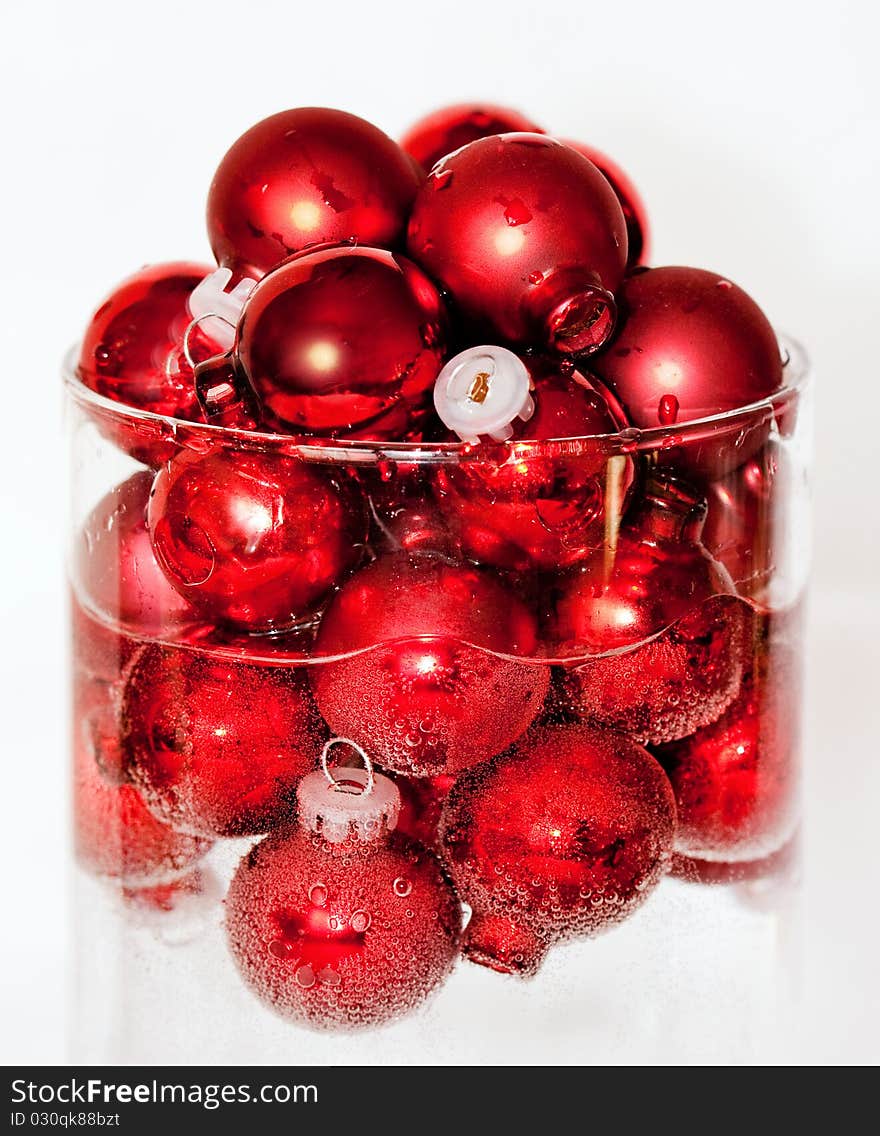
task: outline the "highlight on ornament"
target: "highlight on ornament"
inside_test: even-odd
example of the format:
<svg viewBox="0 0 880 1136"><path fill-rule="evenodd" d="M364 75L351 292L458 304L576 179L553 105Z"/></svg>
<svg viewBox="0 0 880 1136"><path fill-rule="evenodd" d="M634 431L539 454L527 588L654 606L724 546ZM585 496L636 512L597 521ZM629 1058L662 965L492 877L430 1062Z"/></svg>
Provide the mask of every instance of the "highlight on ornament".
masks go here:
<svg viewBox="0 0 880 1136"><path fill-rule="evenodd" d="M79 868L124 900L113 917L160 929L164 944L212 935L226 966L212 981L296 1026L332 1032L380 1028L440 998L456 967L483 967L486 984L541 978L563 951L576 950L587 982L592 939L637 923L677 887L708 889L774 872L798 830L800 667L804 569L797 541L804 486L804 358L737 283L702 267L653 265L645 201L627 172L588 139L559 138L515 109L459 103L426 116L398 141L351 112L312 107L281 111L250 128L222 157L207 194L207 237L216 265L175 262L144 267L109 292L87 324L69 378L77 452L100 488L81 491L73 549L75 846ZM189 909L186 936L172 928Z"/></svg>

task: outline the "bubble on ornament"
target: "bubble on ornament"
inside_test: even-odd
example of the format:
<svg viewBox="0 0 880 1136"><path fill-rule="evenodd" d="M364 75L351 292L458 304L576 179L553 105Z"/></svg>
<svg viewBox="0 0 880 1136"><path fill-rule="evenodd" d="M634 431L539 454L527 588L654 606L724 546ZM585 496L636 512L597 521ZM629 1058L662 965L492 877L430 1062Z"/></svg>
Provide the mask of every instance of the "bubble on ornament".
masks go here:
<svg viewBox="0 0 880 1136"><path fill-rule="evenodd" d="M328 899L329 893L326 885L318 883L312 886L309 892L309 898L312 903L319 907L323 907L326 903Z"/></svg>
<svg viewBox="0 0 880 1136"><path fill-rule="evenodd" d="M298 985L305 989L309 989L315 985L316 979L315 973L310 965L303 965L296 970L295 978Z"/></svg>
<svg viewBox="0 0 880 1136"><path fill-rule="evenodd" d="M368 929L371 923L371 917L369 913L362 910L358 910L353 913L351 919L351 925L353 930L358 933L363 933Z"/></svg>

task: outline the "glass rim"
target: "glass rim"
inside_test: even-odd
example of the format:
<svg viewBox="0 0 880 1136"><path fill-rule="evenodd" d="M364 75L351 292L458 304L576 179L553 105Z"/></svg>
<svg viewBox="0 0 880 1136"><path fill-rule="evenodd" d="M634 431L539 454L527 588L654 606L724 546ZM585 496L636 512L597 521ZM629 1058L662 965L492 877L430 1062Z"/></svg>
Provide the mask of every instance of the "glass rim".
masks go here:
<svg viewBox="0 0 880 1136"><path fill-rule="evenodd" d="M389 460L419 464L457 462L463 457L473 457L482 443L381 441L289 435L185 420L134 407L111 399L88 388L78 375L79 344L73 345L65 355L61 370L67 394L79 405L117 421L154 426L156 432L183 445L202 439L234 443L244 448L282 451L308 460L359 463L375 463ZM606 449L609 453L649 451L708 441L719 433L753 428L758 420L778 415L810 382L809 357L801 344L793 338L780 333L778 337L786 380L779 389L763 399L689 421L664 426L630 427L611 433L544 439L524 439L487 445L508 447L519 456L553 457L574 454L586 443ZM589 373L588 358L584 368Z"/></svg>

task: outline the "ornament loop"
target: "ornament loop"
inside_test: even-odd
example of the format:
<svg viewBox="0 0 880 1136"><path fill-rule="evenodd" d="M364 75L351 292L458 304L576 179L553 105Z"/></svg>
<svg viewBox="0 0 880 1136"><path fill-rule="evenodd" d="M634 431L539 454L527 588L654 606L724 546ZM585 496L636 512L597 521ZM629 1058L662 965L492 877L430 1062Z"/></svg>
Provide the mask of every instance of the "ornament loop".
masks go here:
<svg viewBox="0 0 880 1136"><path fill-rule="evenodd" d="M329 754L333 747L340 744L346 745L357 752L363 761L367 779L365 786L357 791L359 795L367 796L372 792L375 785L375 777L372 762L365 750L357 743L351 739L344 737L335 737L328 740L323 746L320 761L322 771L335 792L342 792L351 793L352 790L336 779L333 775L328 765Z"/></svg>
<svg viewBox="0 0 880 1136"><path fill-rule="evenodd" d="M182 348L185 358L189 366L194 370L197 365L197 361L193 359L190 346L191 335L199 325L201 323L209 319L216 319L229 326L235 331L235 325L223 316L213 312L205 312L191 320L187 327L183 337Z"/></svg>

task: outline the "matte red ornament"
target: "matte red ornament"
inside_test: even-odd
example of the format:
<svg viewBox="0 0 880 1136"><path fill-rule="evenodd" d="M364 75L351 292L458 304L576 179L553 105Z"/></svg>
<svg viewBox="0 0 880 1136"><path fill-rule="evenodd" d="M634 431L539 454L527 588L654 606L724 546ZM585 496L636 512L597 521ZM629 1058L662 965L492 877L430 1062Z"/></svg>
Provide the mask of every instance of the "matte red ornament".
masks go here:
<svg viewBox="0 0 880 1136"><path fill-rule="evenodd" d="M524 737L510 753L466 773L453 787L444 809L441 836L444 859L462 900L474 909L464 940L464 952L471 960L492 969L527 977L537 972L549 947L565 940L593 935L627 918L649 893L670 864L675 826L675 805L669 782L659 765L641 746L622 736L578 725L538 728Z"/></svg>
<svg viewBox="0 0 880 1136"><path fill-rule="evenodd" d="M396 247L403 242L408 214L422 176L397 143L364 119L336 109L306 107L280 112L257 123L236 141L220 163L210 189L207 207L208 235L218 263L249 275L261 276L291 254L320 243L349 241L371 246Z"/></svg>
<svg viewBox="0 0 880 1136"><path fill-rule="evenodd" d="M425 170L429 170L443 157L480 138L513 132L543 133L542 129L516 110L491 104L465 103L441 108L423 117L408 130L401 141L401 145Z"/></svg>
<svg viewBox="0 0 880 1136"><path fill-rule="evenodd" d="M351 1030L378 1026L409 1013L443 982L451 970L457 954L461 924L461 909L433 854L385 827L371 839L361 839L354 831L344 840L327 839L302 826L273 834L255 846L241 862L231 884L226 902L226 924L230 948L243 978L254 994L281 1016L323 1030Z"/></svg>
<svg viewBox="0 0 880 1136"><path fill-rule="evenodd" d="M122 737L127 773L155 815L181 830L210 835L237 836L264 833L291 817L296 781L314 766L324 734L303 673L293 668L248 664L209 656L185 648L148 645L138 654L129 671L121 708Z"/></svg>
<svg viewBox="0 0 880 1136"><path fill-rule="evenodd" d="M139 471L105 495L89 515L77 539L74 566L80 591L92 611L108 623L125 628L135 635L152 635L176 630L195 620L195 614L185 600L171 585L157 562L146 526L146 512L154 477L150 471Z"/></svg>
<svg viewBox="0 0 880 1136"><path fill-rule="evenodd" d="M613 433L627 426L616 400L587 375L574 370L568 363L538 358L525 359L533 381L534 415L525 423L515 423L515 440L509 444L482 443L458 463L439 465L434 480L436 501L464 554L475 561L504 569L553 571L579 563L604 542L606 525L617 524L633 479L633 462L627 455L614 456L608 446L589 436ZM578 444L543 449L529 444L558 438L581 438Z"/></svg>
<svg viewBox="0 0 880 1136"><path fill-rule="evenodd" d="M627 261L626 221L612 187L593 164L567 146L538 134L514 133L480 139L455 152L435 166L416 198L409 226L408 247L413 258L449 292L462 318L496 338L524 345L538 343L565 354L595 350L609 338L616 316L613 293L620 283Z"/></svg>
<svg viewBox="0 0 880 1136"><path fill-rule="evenodd" d="M570 657L595 656L566 666L561 679L573 710L591 723L620 730L642 741L657 743L680 738L717 719L738 695L745 664L750 656L755 625L753 609L737 596L730 577L699 542L706 506L674 479L657 477L645 487L644 495L619 534L611 557L604 548L560 585L553 631L555 651Z"/></svg>
<svg viewBox="0 0 880 1136"><path fill-rule="evenodd" d="M563 138L564 143L588 159L599 169L609 182L617 195L625 218L628 238L628 267L647 263L650 258L650 233L646 208L642 198L629 176L615 161L601 151L577 141Z"/></svg>
<svg viewBox="0 0 880 1136"><path fill-rule="evenodd" d="M326 610L316 639L314 655L325 657L360 652L338 661L320 663L309 669L318 706L333 732L360 742L384 768L407 775L432 776L455 773L502 750L524 731L539 712L549 685L549 667L502 656L533 656L538 648L535 620L523 603L490 575L474 567L437 556L400 554L377 560L349 579Z"/></svg>
<svg viewBox="0 0 880 1136"><path fill-rule="evenodd" d="M102 774L95 748L95 736L88 728L74 728L74 781L73 792L75 853L78 863L91 874L119 880L133 886L144 886L172 878L207 852L213 842L209 839L179 832L155 817L147 807L137 789L130 785L114 783Z"/></svg>
<svg viewBox="0 0 880 1136"><path fill-rule="evenodd" d="M191 319L186 302L194 287L211 271L210 267L184 262L150 265L131 276L109 294L90 320L80 350L77 372L84 385L99 394L134 409L189 420L202 420L193 384L193 371L183 352L183 339ZM175 450L151 424L100 417L103 432L120 447L145 464L158 465ZM190 337L190 348L193 359L206 359L217 350L197 329Z"/></svg>
<svg viewBox="0 0 880 1136"><path fill-rule="evenodd" d="M620 311L619 330L612 344L590 364L620 399L632 423L639 428L680 425L766 399L783 385L783 369L778 339L764 313L744 291L722 276L697 268L665 267L641 270L628 277L616 297ZM685 468L714 478L742 464L760 448L769 433L769 414L757 413L744 434L742 421L709 432L703 441L679 447L663 459L666 465L673 461Z"/></svg>
<svg viewBox="0 0 880 1136"><path fill-rule="evenodd" d="M379 249L342 247L319 250L291 259L260 282L243 309L233 359L254 395L262 425L281 432L401 440L417 432L428 411L432 387L441 365L444 348L445 316L438 292L417 266L402 257Z"/></svg>
<svg viewBox="0 0 880 1136"><path fill-rule="evenodd" d="M719 720L684 739L657 748L655 754L670 776L678 807L679 827L676 852L698 860L728 863L762 860L777 852L791 837L797 824L800 677L795 653L775 644L758 655L751 673L745 678L738 698Z"/></svg>
<svg viewBox="0 0 880 1136"><path fill-rule="evenodd" d="M147 523L155 555L172 585L193 607L211 619L249 630L283 629L311 615L318 603L360 559L367 530L366 515L353 482L342 483L329 471L295 457L265 452L219 450L182 452L157 474L147 513Z"/></svg>

